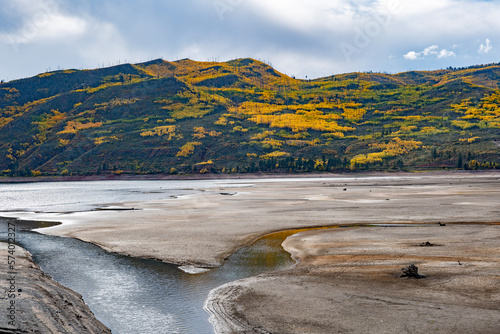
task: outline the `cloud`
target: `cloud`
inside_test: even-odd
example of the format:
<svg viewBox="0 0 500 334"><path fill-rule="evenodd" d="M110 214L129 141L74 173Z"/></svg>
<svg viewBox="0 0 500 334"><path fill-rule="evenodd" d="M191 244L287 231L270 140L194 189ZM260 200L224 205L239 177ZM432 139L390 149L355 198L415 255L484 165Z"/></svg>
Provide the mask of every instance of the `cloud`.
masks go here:
<svg viewBox="0 0 500 334"><path fill-rule="evenodd" d="M55 41L62 41L80 36L85 34L88 25L85 19L76 15L69 15L61 12L60 4L66 0L41 0L37 1L29 0L18 0L9 2L0 16L2 18L6 18L6 23L0 23L0 43L10 45L16 48L20 45L35 43L43 43ZM4 0L0 0L0 4L3 5Z"/></svg>
<svg viewBox="0 0 500 334"><path fill-rule="evenodd" d="M433 45L424 49L421 53L423 56L436 55L438 54L437 49L438 51L439 47L438 45Z"/></svg>
<svg viewBox="0 0 500 334"><path fill-rule="evenodd" d="M414 51L411 51L404 55L404 58L410 60L414 60L421 59L420 56L420 54Z"/></svg>
<svg viewBox="0 0 500 334"><path fill-rule="evenodd" d="M479 54L482 62L496 62L492 42L500 37L500 1L456 0L421 0L417 1L395 0L236 0L134 1L112 0L0 0L0 79L11 79L34 75L50 67L92 68L98 65L121 62L140 62L162 57L168 61L187 57L202 61L216 58L224 61L240 57L253 57L269 61L282 72L293 74L300 78L328 76L334 73L369 70L394 72L407 70L410 62L413 69L433 69L442 67L444 60L451 66L464 66L473 65Z"/></svg>
<svg viewBox="0 0 500 334"><path fill-rule="evenodd" d="M453 51L449 51L445 49L443 49L437 54L437 58L441 59L442 58L455 57L456 55Z"/></svg>
<svg viewBox="0 0 500 334"><path fill-rule="evenodd" d="M490 39L486 39L485 42L485 44L481 44L479 49L478 52L480 54L485 54L489 52L493 47L491 42Z"/></svg>
<svg viewBox="0 0 500 334"><path fill-rule="evenodd" d="M54 14L41 17L37 20L28 21L19 29L13 32L0 34L0 42L7 44L26 44L30 43L43 42L47 40L62 40L75 37L85 33L87 26L85 20L77 17L70 17L57 14Z"/></svg>
<svg viewBox="0 0 500 334"><path fill-rule="evenodd" d="M456 56L455 52L444 49L439 50L439 46L437 45L431 45L420 52L412 51L410 51L403 56L405 60L418 60L423 59L427 57L434 56L438 59L446 58L450 57L454 57Z"/></svg>

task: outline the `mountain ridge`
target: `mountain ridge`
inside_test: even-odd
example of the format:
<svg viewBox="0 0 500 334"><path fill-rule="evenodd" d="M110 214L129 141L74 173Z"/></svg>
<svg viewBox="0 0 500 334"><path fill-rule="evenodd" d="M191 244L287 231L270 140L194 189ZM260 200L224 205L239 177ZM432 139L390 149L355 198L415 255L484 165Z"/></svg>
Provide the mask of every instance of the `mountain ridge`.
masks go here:
<svg viewBox="0 0 500 334"><path fill-rule="evenodd" d="M185 59L171 62L159 59L137 64L124 64L95 70L65 70L39 74L35 77L0 83L0 175L10 176L91 174L106 173L186 173L297 172L316 171L457 168L499 168L500 100L500 64L433 71L413 71L395 74L375 73L349 73L311 80L299 80L281 73L265 63L249 58L242 58L224 62L201 62Z"/></svg>

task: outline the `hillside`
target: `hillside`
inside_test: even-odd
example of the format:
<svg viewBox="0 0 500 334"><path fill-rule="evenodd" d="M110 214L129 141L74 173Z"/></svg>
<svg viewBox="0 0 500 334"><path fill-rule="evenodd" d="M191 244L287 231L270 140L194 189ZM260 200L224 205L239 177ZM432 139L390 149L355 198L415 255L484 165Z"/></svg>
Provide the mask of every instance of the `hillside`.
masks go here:
<svg viewBox="0 0 500 334"><path fill-rule="evenodd" d="M226 173L268 171L282 172L456 168L472 169L500 167L500 64L425 72L409 72L392 75L377 73L351 73L308 81L297 80L281 73L261 62L251 59L240 59L222 63L198 62L186 59L173 62L159 60L138 64L129 64L94 70L68 70L45 73L34 77L0 84L0 175L13 176L115 173Z"/></svg>

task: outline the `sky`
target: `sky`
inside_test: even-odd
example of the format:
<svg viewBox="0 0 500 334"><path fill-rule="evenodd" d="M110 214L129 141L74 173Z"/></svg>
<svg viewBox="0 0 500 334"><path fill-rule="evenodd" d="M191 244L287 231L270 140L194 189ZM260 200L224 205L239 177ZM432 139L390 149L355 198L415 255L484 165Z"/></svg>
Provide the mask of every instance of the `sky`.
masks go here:
<svg viewBox="0 0 500 334"><path fill-rule="evenodd" d="M490 0L141 0L0 0L0 80L8 81L60 69L90 69L126 63L137 63L159 58L171 61L186 58L201 61L227 61L233 59L250 57L267 62L283 73L300 78L318 78L335 74L363 71L397 73L412 70L431 70L500 62L500 1Z"/></svg>

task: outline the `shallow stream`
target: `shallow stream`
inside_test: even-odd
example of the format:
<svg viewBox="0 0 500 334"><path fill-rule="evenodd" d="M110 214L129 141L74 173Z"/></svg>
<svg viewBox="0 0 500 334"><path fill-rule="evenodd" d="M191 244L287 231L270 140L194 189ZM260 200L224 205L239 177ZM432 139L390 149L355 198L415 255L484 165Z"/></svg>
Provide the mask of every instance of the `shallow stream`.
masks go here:
<svg viewBox="0 0 500 334"><path fill-rule="evenodd" d="M17 235L19 244L31 252L35 261L39 264L43 271L65 286L81 294L98 319L111 329L114 334L145 333L213 334L213 327L208 321L208 315L203 309L204 302L210 290L223 284L265 272L291 267L295 263L281 245L284 239L298 231L290 231L271 234L260 239L252 245L241 249L231 256L221 267L196 275L186 273L175 266L155 261L133 258L110 253L94 245L73 239L44 235L27 230L31 228L40 227L41 223L16 221L17 226L24 230ZM0 218L0 229L5 230L6 219Z"/></svg>

